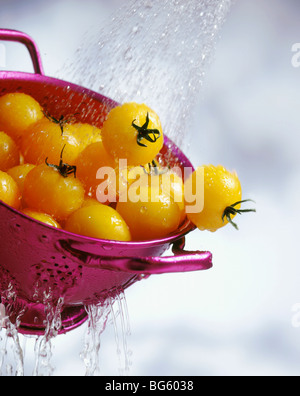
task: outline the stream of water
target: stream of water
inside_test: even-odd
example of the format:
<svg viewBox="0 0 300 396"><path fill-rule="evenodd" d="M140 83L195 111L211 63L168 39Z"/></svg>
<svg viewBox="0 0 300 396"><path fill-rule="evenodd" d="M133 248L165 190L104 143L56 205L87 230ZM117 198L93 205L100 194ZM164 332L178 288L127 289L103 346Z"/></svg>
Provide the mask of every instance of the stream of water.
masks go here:
<svg viewBox="0 0 300 396"><path fill-rule="evenodd" d="M60 299L56 305L49 303L45 303L46 325L44 336L27 336L19 334L18 330L20 322L12 323L5 314L4 306L0 304L0 376L52 376L58 374L54 365L54 345L59 331L61 327L61 315L63 304L63 299ZM127 304L124 291L120 289L116 295L112 296L108 296L106 300L98 304L85 306L88 315L88 319L85 325L82 350L78 357L82 362L82 375L87 376L100 376L101 374L101 363L101 339L104 331L109 324L113 330L115 341L115 351L111 351L116 355L118 363L118 375L124 376L129 374L131 362L130 360L131 352L128 346L128 338L131 334ZM30 356L30 362L31 372L29 372L26 363L28 359L27 355Z"/></svg>
<svg viewBox="0 0 300 396"><path fill-rule="evenodd" d="M116 348L115 352L117 357L118 365L118 374L121 376L129 375L131 362L130 360L131 352L128 346L128 338L131 334L129 318L127 305L124 291L120 290L119 291L116 296L107 298L104 302L98 305L91 305L87 307L88 317L87 329L85 339L84 349L81 355L85 365L86 371L85 375L90 376L101 375L101 336L108 324L112 326L114 334Z"/></svg>
<svg viewBox="0 0 300 396"><path fill-rule="evenodd" d="M125 2L108 23L91 36L87 34L74 56L74 63L68 65L60 72L61 76L122 103L130 101L145 102L159 114L166 134L180 147L185 147L190 138L189 131L196 105L201 97L205 74L213 56L215 47L220 35L220 31L233 0L133 0Z"/></svg>

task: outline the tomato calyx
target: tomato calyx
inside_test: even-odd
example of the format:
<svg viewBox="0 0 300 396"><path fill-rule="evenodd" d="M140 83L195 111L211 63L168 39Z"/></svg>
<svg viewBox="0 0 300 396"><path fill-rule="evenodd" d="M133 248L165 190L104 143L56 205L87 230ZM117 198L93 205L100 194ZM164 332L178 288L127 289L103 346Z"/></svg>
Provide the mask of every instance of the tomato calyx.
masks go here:
<svg viewBox="0 0 300 396"><path fill-rule="evenodd" d="M243 203L248 202L254 202L253 200L249 199L245 200L239 201L225 208L225 209L222 216L223 223L225 218L226 218L229 223L237 230L238 230L238 227L236 223L234 223L231 217L231 216L235 216L237 214L241 214L247 212L256 212L256 209L237 209L236 206Z"/></svg>
<svg viewBox="0 0 300 396"><path fill-rule="evenodd" d="M48 112L44 111L43 112L44 116L50 121L58 125L60 125L59 126L61 130L61 136L63 136L64 130L64 126L68 123L72 122L78 113L74 114L75 115L67 118L63 115L60 116L60 118L56 118L50 115Z"/></svg>
<svg viewBox="0 0 300 396"><path fill-rule="evenodd" d="M144 168L143 167L144 173L145 173L151 176L154 172L155 175L158 175L159 173L158 166L155 160L152 161L152 162L148 164L149 171L148 171Z"/></svg>
<svg viewBox="0 0 300 396"><path fill-rule="evenodd" d="M63 162L63 152L65 148L65 146L64 146L61 152L59 165L51 164L47 163L48 157L46 158L45 162L48 167L51 167L58 171L64 178L67 178L69 175L74 174L75 179L76 177L77 166L67 164Z"/></svg>
<svg viewBox="0 0 300 396"><path fill-rule="evenodd" d="M148 129L150 119L149 118L149 112L148 112L146 117L146 121L144 125L143 126L139 126L135 124L136 119L132 122L132 126L138 131L137 140L137 144L142 147L147 147L147 145L141 142L143 138L144 139L151 143L155 143L161 136L161 132L157 129Z"/></svg>
<svg viewBox="0 0 300 396"><path fill-rule="evenodd" d="M171 168L170 166L160 167L157 161L154 159L153 161L149 162L150 163L146 165L146 167L142 165L140 166L142 167L145 174L149 176L159 176L164 175L169 172Z"/></svg>

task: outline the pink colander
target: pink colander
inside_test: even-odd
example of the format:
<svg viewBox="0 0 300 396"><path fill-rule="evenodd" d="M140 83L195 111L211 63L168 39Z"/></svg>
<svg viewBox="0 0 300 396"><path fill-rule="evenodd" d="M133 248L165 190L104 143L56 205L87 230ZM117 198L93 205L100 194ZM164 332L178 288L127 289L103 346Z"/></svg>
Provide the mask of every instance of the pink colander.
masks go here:
<svg viewBox="0 0 300 396"><path fill-rule="evenodd" d="M30 218L0 202L0 294L2 304L7 307L7 313L13 322L18 315L19 333L37 335L43 334L45 330L45 306L50 302L55 304L63 298L63 306L61 314L62 325L58 333L65 333L80 325L87 319L86 305L100 303L109 296L113 296L136 282L153 274L158 274L206 270L212 267L212 256L210 252L184 252L185 235L194 230L194 225L186 220L176 232L163 239L138 242L122 242L89 238L53 228ZM109 111L118 104L112 100L92 91L64 81L44 76L39 52L33 40L24 33L10 30L0 30L0 40L22 42L28 49L33 63L35 74L0 70L0 95L10 92L22 92L32 96L54 117L76 115L76 121L92 123L100 128ZM162 153L172 165L193 169L192 164L173 142L166 137ZM171 247L174 256L162 256Z"/></svg>

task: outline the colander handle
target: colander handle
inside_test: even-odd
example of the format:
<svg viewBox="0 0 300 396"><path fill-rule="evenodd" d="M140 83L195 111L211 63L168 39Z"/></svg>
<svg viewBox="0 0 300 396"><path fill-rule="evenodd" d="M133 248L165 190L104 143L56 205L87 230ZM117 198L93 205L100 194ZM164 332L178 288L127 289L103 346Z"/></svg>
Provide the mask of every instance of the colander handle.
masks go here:
<svg viewBox="0 0 300 396"><path fill-rule="evenodd" d="M126 269L128 272L132 272L138 274L142 274L149 275L171 273L198 271L208 270L208 269L212 268L212 256L210 252L203 251L195 251L193 252L186 252L182 255L167 257L148 257L131 260L128 265Z"/></svg>
<svg viewBox="0 0 300 396"><path fill-rule="evenodd" d="M113 266L111 269L129 272L137 274L151 275L181 272L202 271L212 268L212 253L205 251L195 251L189 252L184 250L185 242L185 238L182 238L173 245L173 250L174 256L156 257L120 258L115 258ZM110 265L109 261L105 264L102 260L102 265L108 264L108 270Z"/></svg>
<svg viewBox="0 0 300 396"><path fill-rule="evenodd" d="M43 68L39 51L35 43L32 39L31 37L24 33L19 31L7 29L0 29L0 40L3 41L7 41L18 42L24 44L27 48L30 54L32 61L34 69L35 74L37 74L44 75Z"/></svg>
<svg viewBox="0 0 300 396"><path fill-rule="evenodd" d="M212 260L212 254L207 251L184 251L185 242L185 238L183 238L173 245L173 249L174 256L156 257L149 257L135 258L129 261L126 270L131 272L148 275L184 272L208 270L213 267Z"/></svg>
<svg viewBox="0 0 300 396"><path fill-rule="evenodd" d="M175 242L172 249L175 256L141 257L100 256L85 252L85 248L81 250L79 246L75 247L71 241L61 241L57 244L56 248L64 254L69 254L83 261L85 266L102 270L108 270L126 272L138 275L148 275L170 273L186 272L207 270L212 268L212 254L207 251L185 251L185 236ZM88 256L90 260L86 260Z"/></svg>

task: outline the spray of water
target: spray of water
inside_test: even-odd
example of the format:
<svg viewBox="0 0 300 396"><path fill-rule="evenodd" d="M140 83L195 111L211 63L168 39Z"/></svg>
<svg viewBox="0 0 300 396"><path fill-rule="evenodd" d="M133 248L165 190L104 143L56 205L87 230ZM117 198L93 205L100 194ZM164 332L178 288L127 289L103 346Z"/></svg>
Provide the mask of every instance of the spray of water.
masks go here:
<svg viewBox="0 0 300 396"><path fill-rule="evenodd" d="M131 352L128 347L128 336L131 334L130 329L129 318L125 295L123 290L120 289L108 294L107 298L98 304L94 304L86 306L86 310L88 314L88 319L84 342L84 348L81 354L81 359L83 360L86 371L85 372L85 376L97 376L101 375L101 370L100 365L101 358L100 354L101 350L101 337L108 324L112 325L114 332L119 369L119 375L127 375L129 372L131 363L130 360Z"/></svg>
<svg viewBox="0 0 300 396"><path fill-rule="evenodd" d="M0 376L25 376L25 354L27 337L20 334L19 331L22 317L26 311L26 307L18 303L17 294L11 282L6 290L2 291L1 296L1 301L5 304L0 304ZM61 327L61 314L63 306L63 298L60 298L56 304L52 301L52 295L44 292L44 298L43 302L45 309L45 331L43 336L36 337L34 349L35 358L32 376L51 376L55 370L52 364L52 342L58 334ZM22 346L22 337L24 342Z"/></svg>
<svg viewBox="0 0 300 396"><path fill-rule="evenodd" d="M99 304L93 305L88 305L86 308L88 315L88 320L87 329L85 337L84 348L83 352L81 353L81 357L84 363L86 370L85 376L93 376L100 375L100 368L99 353L101 344L100 342L101 336L106 327L108 316L110 312L110 299L108 299Z"/></svg>
<svg viewBox="0 0 300 396"><path fill-rule="evenodd" d="M92 89L116 100L121 103L129 101L145 102L159 114L163 124L165 133L181 147L189 137L188 132L193 112L201 94L206 69L211 60L220 31L233 0L170 0L166 1L154 0L131 0L124 3L107 26L102 27L93 37L85 37L83 45L76 51L74 64L65 66L64 72L74 82Z"/></svg>
<svg viewBox="0 0 300 396"><path fill-rule="evenodd" d="M33 376L51 376L54 371L51 361L53 355L52 348L52 342L58 334L58 333L61 328L61 315L64 303L64 299L60 298L57 303L58 304L53 304L51 294L44 293L44 297L45 317L46 315L45 324L46 326L44 335L36 338L35 347L35 364L33 374Z"/></svg>
<svg viewBox="0 0 300 396"><path fill-rule="evenodd" d="M12 323L7 319L5 324L6 328L6 331L2 338L0 333L0 344L1 342L0 351L0 376L24 376L24 355L23 350L21 346L17 325Z"/></svg>
<svg viewBox="0 0 300 396"><path fill-rule="evenodd" d="M21 319L24 313L24 307L16 303L17 299L17 295L15 286L6 273L1 271L2 280L7 282L7 287L1 291L0 298L1 303L0 308L0 376L6 375L7 376L24 376L24 354L21 345L18 330ZM10 320L9 314L14 319Z"/></svg>
<svg viewBox="0 0 300 396"><path fill-rule="evenodd" d="M128 375L130 371L131 362L130 358L132 353L128 346L128 338L131 334L130 324L127 305L125 296L124 291L119 291L115 299L115 303L114 307L111 303L111 317L114 330L116 345L117 349L116 350L118 358L119 366L119 375Z"/></svg>
<svg viewBox="0 0 300 396"><path fill-rule="evenodd" d="M8 305L0 304L0 376L24 376L28 371L26 367L26 355L33 355L32 368L31 376L51 376L56 374L55 367L53 363L53 352L56 338L61 327L61 315L64 301L62 297L55 305L52 301L49 294L45 295L44 305L45 307L45 331L43 335L33 337L21 335L19 332L20 321L23 314L23 310L18 312L17 320L13 323L7 314L10 309ZM131 363L130 359L131 353L128 347L128 338L131 332L130 328L128 310L124 291L120 289L108 293L107 298L97 304L85 306L88 315L83 342L83 348L80 355L85 371L85 376L101 376L101 345L102 335L108 324L112 326L114 334L119 375L125 375L129 374ZM6 293L11 295L11 288ZM33 352L29 349L33 346Z"/></svg>

